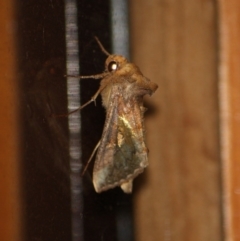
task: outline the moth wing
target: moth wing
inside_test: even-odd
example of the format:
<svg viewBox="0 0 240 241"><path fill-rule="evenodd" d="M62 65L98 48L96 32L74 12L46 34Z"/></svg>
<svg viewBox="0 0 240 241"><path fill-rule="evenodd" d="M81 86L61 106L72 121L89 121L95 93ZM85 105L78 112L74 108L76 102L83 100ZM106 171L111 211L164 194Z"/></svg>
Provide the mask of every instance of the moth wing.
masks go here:
<svg viewBox="0 0 240 241"><path fill-rule="evenodd" d="M108 109L104 128L102 138L96 158L93 174L93 182L96 192L101 192L120 185L124 192L130 193L132 188L132 181L137 175L141 173L148 164L147 153L147 149L145 145L143 122L143 112L139 104L133 100L125 104L122 98L118 96L114 96Z"/></svg>

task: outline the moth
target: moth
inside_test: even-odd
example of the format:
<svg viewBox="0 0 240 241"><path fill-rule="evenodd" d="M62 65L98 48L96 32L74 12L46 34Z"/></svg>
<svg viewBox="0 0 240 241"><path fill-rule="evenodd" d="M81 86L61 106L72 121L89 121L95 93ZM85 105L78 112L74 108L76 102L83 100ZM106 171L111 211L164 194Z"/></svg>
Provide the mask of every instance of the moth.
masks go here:
<svg viewBox="0 0 240 241"><path fill-rule="evenodd" d="M93 184L97 193L119 186L126 193L131 193L133 179L141 173L148 164L148 150L146 146L145 139L144 121L143 116L146 109L143 105L143 99L144 95L152 95L158 87L157 84L151 81L143 75L139 69L135 64L131 63L124 57L120 55L113 55L107 52L99 40L95 37L103 53L107 55L105 63L105 69L103 73L89 76L77 76L81 79L93 78L94 79L102 79L99 88L92 98L78 109L82 109L90 103L95 101L99 94L101 94L102 100L102 104L106 110L106 118L102 135L100 140L94 150L88 162L89 163L97 150L93 171ZM85 173L87 165L84 170Z"/></svg>

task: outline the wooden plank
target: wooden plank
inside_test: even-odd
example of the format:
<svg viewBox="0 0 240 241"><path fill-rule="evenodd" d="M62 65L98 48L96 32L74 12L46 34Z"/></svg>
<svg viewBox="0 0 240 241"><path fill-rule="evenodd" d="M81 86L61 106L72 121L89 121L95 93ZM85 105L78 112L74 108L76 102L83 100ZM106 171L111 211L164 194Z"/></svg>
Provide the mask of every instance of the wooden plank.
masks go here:
<svg viewBox="0 0 240 241"><path fill-rule="evenodd" d="M220 79L220 95L221 117L221 151L223 167L224 185L223 193L224 199L224 216L225 240L229 241L236 240L240 240L240 217L239 213L240 207L240 177L239 173L240 169L240 70L239 66L240 60L240 44L239 46L240 32L239 26L240 24L240 2L236 0L219 0L219 10L220 42L220 58L221 60L219 73Z"/></svg>
<svg viewBox="0 0 240 241"><path fill-rule="evenodd" d="M0 121L1 128L0 135L0 148L1 152L0 163L0 171L1 169L0 182L0 232L2 241L16 241L21 240L20 203L19 186L19 159L18 132L18 125L19 121L18 116L18 106L19 100L17 99L16 66L15 64L16 56L14 24L14 9L13 5L14 1L8 0L10 1L1 1L0 6L0 31L1 35L0 42L0 53L1 51L0 60L0 90L1 94L0 109L1 116Z"/></svg>
<svg viewBox="0 0 240 241"><path fill-rule="evenodd" d="M155 110L147 119L147 141L150 152L149 157L150 164L147 170L137 181L139 186L134 198L135 216L135 232L137 241L169 240L174 241L187 240L192 241L221 240L222 236L221 219L221 204L220 169L218 120L218 90L217 67L218 62L217 53L218 49L216 15L216 3L212 1L192 1L188 0L180 1L168 1L160 0L145 1L131 1L130 12L131 16L132 52L133 60L140 68L145 75L158 84L159 88L149 101Z"/></svg>

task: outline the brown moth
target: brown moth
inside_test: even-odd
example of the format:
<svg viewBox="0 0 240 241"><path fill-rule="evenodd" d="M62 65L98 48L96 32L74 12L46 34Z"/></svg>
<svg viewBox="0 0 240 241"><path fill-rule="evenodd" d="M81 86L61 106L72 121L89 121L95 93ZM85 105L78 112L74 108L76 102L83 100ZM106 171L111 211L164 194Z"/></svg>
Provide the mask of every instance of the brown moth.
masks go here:
<svg viewBox="0 0 240 241"><path fill-rule="evenodd" d="M158 87L155 83L146 78L135 64L131 63L124 57L120 55L112 55L107 52L96 37L97 42L104 53L108 56L105 62L105 71L100 74L88 76L78 76L82 79L91 78L98 79L102 79L98 90L92 98L78 109L82 109L87 105L95 100L100 93L102 97L102 103L106 110L106 118L101 139L95 148L88 162L89 163L97 150L93 173L93 184L97 193L119 186L126 193L132 193L132 183L134 178L141 173L148 164L148 150L145 143L144 121L143 117L145 110L143 103L143 98L146 94L150 95L154 93ZM88 168L86 164L84 171Z"/></svg>

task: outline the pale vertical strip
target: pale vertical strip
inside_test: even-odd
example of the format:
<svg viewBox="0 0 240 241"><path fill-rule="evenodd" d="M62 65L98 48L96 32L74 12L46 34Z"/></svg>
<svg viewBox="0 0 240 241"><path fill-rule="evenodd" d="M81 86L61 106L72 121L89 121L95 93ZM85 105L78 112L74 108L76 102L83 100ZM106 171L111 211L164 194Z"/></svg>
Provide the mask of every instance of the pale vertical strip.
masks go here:
<svg viewBox="0 0 240 241"><path fill-rule="evenodd" d="M112 42L112 52L118 54L120 54L129 59L129 28L128 23L129 25L128 16L128 1L126 0L120 0L122 1L116 0L111 0L111 22Z"/></svg>
<svg viewBox="0 0 240 241"><path fill-rule="evenodd" d="M81 129L80 122L80 112L76 112L68 116L69 134L70 167L71 175L70 173L71 195L72 233L72 241L78 241L83 240L83 227L82 218L81 218L83 209L82 188L82 184L80 174L82 166L81 161L80 133ZM79 51L77 15L77 5L76 0L65 0L65 13L66 47L66 70L68 75L79 75ZM68 109L70 112L80 106L80 90L79 79L70 77L68 77L67 80Z"/></svg>
<svg viewBox="0 0 240 241"><path fill-rule="evenodd" d="M231 179L231 170L230 151L231 147L230 118L231 113L229 99L229 57L229 40L227 20L225 14L224 5L224 1L220 1L219 7L220 21L220 53L219 76L219 89L220 111L220 128L221 150L222 173L223 175L223 203L224 221L224 225L225 241L233 241L232 226L232 215L230 199L231 199L230 195L231 185L230 181Z"/></svg>

